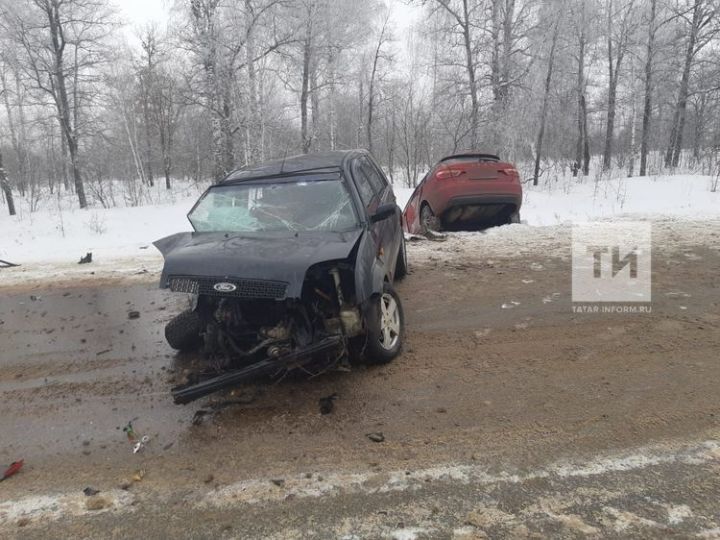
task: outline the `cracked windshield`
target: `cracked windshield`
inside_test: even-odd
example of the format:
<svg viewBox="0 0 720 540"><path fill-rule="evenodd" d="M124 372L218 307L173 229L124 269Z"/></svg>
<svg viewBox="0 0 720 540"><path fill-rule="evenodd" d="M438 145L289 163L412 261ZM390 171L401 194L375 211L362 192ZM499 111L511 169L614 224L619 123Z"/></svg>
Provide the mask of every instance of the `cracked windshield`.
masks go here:
<svg viewBox="0 0 720 540"><path fill-rule="evenodd" d="M339 232L351 229L358 223L350 198L343 182L339 180L304 180L300 181L213 187L188 216L196 232L233 232L330 231Z"/></svg>

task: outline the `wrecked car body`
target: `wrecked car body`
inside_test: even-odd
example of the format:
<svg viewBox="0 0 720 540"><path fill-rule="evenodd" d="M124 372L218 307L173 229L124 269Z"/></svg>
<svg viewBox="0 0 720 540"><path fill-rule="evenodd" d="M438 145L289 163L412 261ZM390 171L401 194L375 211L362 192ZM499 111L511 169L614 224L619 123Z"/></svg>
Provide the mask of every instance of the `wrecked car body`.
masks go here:
<svg viewBox="0 0 720 540"><path fill-rule="evenodd" d="M339 366L352 354L373 362L388 362L400 353L403 334L402 304L391 284L408 270L400 214L389 183L366 151L348 151L296 157L233 173L207 190L188 215L195 232L175 234L154 243L165 258L160 287L193 296L192 307L169 322L165 332L169 345L178 350L200 349L208 361L209 371L188 384L172 389L176 403L184 403L260 375L282 376L292 371L303 371L311 375Z"/></svg>
<svg viewBox="0 0 720 540"><path fill-rule="evenodd" d="M522 200L522 186L516 166L492 154L471 152L447 156L434 165L413 192L404 210L404 222L407 233L431 235L439 231L468 230L480 230L489 226L519 223Z"/></svg>

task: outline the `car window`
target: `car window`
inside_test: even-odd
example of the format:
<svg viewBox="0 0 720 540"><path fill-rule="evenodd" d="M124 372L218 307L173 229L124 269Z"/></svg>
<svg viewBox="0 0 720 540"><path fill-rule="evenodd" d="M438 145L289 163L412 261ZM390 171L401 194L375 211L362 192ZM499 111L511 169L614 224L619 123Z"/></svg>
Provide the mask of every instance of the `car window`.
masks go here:
<svg viewBox="0 0 720 540"><path fill-rule="evenodd" d="M366 208L370 206L375 196L375 191L368 175L360 160L355 160L352 165L352 172L363 204Z"/></svg>
<svg viewBox="0 0 720 540"><path fill-rule="evenodd" d="M384 178L368 158L363 158L360 160L362 169L366 174L375 193L379 195L383 192L387 184Z"/></svg>

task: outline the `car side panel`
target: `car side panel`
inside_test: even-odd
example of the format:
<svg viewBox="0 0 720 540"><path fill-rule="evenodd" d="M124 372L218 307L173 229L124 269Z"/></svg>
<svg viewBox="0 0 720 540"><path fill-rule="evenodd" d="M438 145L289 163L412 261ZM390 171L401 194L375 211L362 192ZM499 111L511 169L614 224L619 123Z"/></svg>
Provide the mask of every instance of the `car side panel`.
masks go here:
<svg viewBox="0 0 720 540"><path fill-rule="evenodd" d="M356 295L358 304L362 304L368 300L374 295L382 292L386 274L386 266L377 257L377 245L370 232L367 232L359 241L355 267L355 281Z"/></svg>

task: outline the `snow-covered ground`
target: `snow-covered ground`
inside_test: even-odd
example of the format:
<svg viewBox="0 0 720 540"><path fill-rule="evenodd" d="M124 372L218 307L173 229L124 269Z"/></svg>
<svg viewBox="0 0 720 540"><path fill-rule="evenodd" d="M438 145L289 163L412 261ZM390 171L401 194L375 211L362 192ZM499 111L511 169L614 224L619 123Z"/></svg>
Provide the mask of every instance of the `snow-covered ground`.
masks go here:
<svg viewBox="0 0 720 540"><path fill-rule="evenodd" d="M159 188L145 197L151 204L133 207L75 209L75 199L47 199L36 212L29 212L27 201L19 200L19 216L0 215L0 259L22 264L21 268L0 270L0 284L16 283L52 274L69 279L80 274L125 275L146 271L154 273L161 267L161 257L152 245L153 241L175 232L191 230L186 215L204 186L185 185L169 194ZM598 219L619 219L636 218L660 220L707 220L716 228L720 217L720 192L711 192L711 177L694 175L679 175L614 179L596 183L587 178L582 184L570 178L545 186L526 186L523 207L521 214L523 224L500 227L488 231L483 237L504 252L522 250L529 235L538 240L545 236L557 239L557 231L546 230L546 226ZM395 193L402 208L412 193L411 189L399 188ZM78 266L76 261L87 252L93 252L93 265ZM468 236L460 232L458 241L465 242ZM443 249L453 249L453 241Z"/></svg>

